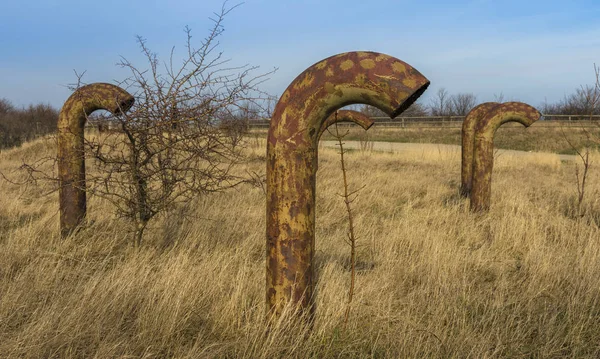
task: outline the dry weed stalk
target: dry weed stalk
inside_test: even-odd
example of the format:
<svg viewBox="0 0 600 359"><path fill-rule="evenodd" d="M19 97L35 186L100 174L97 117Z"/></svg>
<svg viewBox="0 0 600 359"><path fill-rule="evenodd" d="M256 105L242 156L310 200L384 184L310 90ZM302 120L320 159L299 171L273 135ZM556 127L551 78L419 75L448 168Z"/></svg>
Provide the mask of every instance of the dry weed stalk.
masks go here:
<svg viewBox="0 0 600 359"><path fill-rule="evenodd" d="M585 146L584 149L580 149L568 138L561 125L561 131L564 139L568 144L575 152L581 161L583 168L581 172L579 163L575 163L575 172L577 192L577 216L583 216L582 208L582 204L585 196L585 188L587 179L591 165L590 152L589 146ZM590 135L588 131L581 126L586 136L588 144L590 140Z"/></svg>
<svg viewBox="0 0 600 359"><path fill-rule="evenodd" d="M360 135L359 140L360 149L361 153L369 153L373 152L374 146L374 140L370 137L368 133L365 132Z"/></svg>
<svg viewBox="0 0 600 359"><path fill-rule="evenodd" d="M354 201L358 192L360 189L350 192L349 189L347 177L347 170L344 156L346 152L343 146L343 138L348 134L348 130L344 135L340 134L337 122L335 125L335 134L330 133L335 137L338 142L341 168L343 177L343 186L344 192L342 196L344 201L348 217L348 223L347 242L350 247L350 265L351 275L350 286L348 292L348 298L347 305L344 316L344 328L347 325L351 308L351 306L354 294L356 273L356 239L354 227L354 220L351 205Z"/></svg>
<svg viewBox="0 0 600 359"><path fill-rule="evenodd" d="M575 172L577 191L577 216L582 217L584 214L582 210L582 204L585 197L585 189L590 167L592 162L590 158L590 147L600 145L600 139L597 135L590 133L582 123L581 129L585 137L585 145L583 149L578 148L567 136L562 126L560 127L563 138L577 155L581 161L583 168L581 172L579 162L575 166ZM589 110L589 121L593 122L595 113L600 104L600 67L594 64L595 82L593 87L581 86L581 92L584 96L587 107Z"/></svg>
<svg viewBox="0 0 600 359"><path fill-rule="evenodd" d="M589 150L590 149L586 148L584 154L577 152L582 161L583 165L583 172L580 177L580 172L578 164L576 166L576 170L575 170L577 182L578 200L577 208L578 210L578 214L582 216L581 209L581 205L583 201L585 193L585 186L589 168L590 168L591 162L589 158Z"/></svg>

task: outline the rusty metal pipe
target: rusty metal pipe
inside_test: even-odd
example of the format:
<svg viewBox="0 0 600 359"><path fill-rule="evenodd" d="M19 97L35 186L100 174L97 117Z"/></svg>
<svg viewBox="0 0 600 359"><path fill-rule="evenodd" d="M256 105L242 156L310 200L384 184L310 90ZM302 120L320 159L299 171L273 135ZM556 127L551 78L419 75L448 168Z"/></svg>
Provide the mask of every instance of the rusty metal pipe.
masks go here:
<svg viewBox="0 0 600 359"><path fill-rule="evenodd" d="M485 114L500 103L495 102L487 102L474 107L467 115L462 125L461 135L462 139L461 154L461 181L460 194L464 197L469 197L471 192L472 185L473 163L474 142L476 125Z"/></svg>
<svg viewBox="0 0 600 359"><path fill-rule="evenodd" d="M361 126L364 130L368 130L374 123L372 119L366 115L360 112L351 110L338 110L328 117L326 121L323 124L318 135L318 141L327 128L335 123L344 122L351 122Z"/></svg>
<svg viewBox="0 0 600 359"><path fill-rule="evenodd" d="M360 126L365 130L367 130L374 124L374 120L364 114L357 111L349 110L339 110L331 114L323 124L320 129L318 136L317 142L319 141L322 135L331 125L342 122L352 122ZM314 170L318 170L318 152L317 150L316 169Z"/></svg>
<svg viewBox="0 0 600 359"><path fill-rule="evenodd" d="M72 233L85 217L86 213L85 172L84 149L84 127L87 116L93 112L100 109L106 110L114 114L127 111L134 104L134 98L124 90L117 86L105 83L95 83L78 88L67 100L60 111L58 123L58 163L59 185L60 229L63 238Z"/></svg>
<svg viewBox="0 0 600 359"><path fill-rule="evenodd" d="M533 107L527 104L518 102L509 102L497 106L493 108L483 116L476 127L474 145L473 177L471 195L470 209L474 212L485 211L489 210L491 195L491 186L493 162L493 140L496 130L503 124L509 122L517 122L528 127L540 118L542 114Z"/></svg>
<svg viewBox="0 0 600 359"><path fill-rule="evenodd" d="M410 106L427 88L429 81L407 63L387 55L371 52L350 52L333 56L314 64L298 76L287 88L276 105L268 133L267 152L266 267L266 294L267 310L270 321L280 317L287 304L299 306L301 313L314 314L313 295L314 287L313 266L315 215L315 185L319 134L327 118L338 109L347 105L359 103L372 105L382 110L393 118Z"/></svg>

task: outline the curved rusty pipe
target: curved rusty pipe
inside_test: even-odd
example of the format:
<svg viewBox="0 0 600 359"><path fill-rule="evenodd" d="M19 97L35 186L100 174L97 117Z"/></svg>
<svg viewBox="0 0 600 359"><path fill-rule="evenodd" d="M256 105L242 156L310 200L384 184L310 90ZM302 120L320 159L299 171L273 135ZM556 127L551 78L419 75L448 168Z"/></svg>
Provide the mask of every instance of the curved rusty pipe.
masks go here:
<svg viewBox="0 0 600 359"><path fill-rule="evenodd" d="M85 216L86 211L84 144L84 127L87 115L99 109L106 110L114 114L126 111L133 105L134 99L129 93L117 86L105 83L95 83L78 88L67 100L60 111L58 123L58 163L59 185L60 227L62 237L68 236L81 222Z"/></svg>
<svg viewBox="0 0 600 359"><path fill-rule="evenodd" d="M336 123L343 122L351 122L361 126L364 130L368 130L374 123L372 119L366 115L360 112L351 110L338 110L329 116L326 120L321 127L318 136L318 140L326 130L328 127Z"/></svg>
<svg viewBox="0 0 600 359"><path fill-rule="evenodd" d="M327 118L321 127L318 136L317 142L319 141L322 135L331 125L342 122L351 122L356 124L362 127L365 131L369 129L374 123L372 119L366 115L357 111L349 110L337 110ZM315 170L318 170L318 158L315 166L317 166ZM318 156L318 150L317 152L317 158Z"/></svg>
<svg viewBox="0 0 600 359"><path fill-rule="evenodd" d="M267 150L267 188L266 227L267 251L266 292L267 311L271 320L280 317L286 305L291 302L310 314L314 311L312 300L314 286L313 273L316 164L319 133L326 119L336 110L347 105L358 103L373 105L394 118L414 102L427 88L429 81L407 63L387 55L371 52L349 52L330 57L315 64L299 75L286 89L275 108L268 135Z"/></svg>
<svg viewBox="0 0 600 359"><path fill-rule="evenodd" d="M527 128L541 117L540 112L533 107L527 104L518 102L509 102L497 106L492 109L481 119L476 128L474 146L473 176L472 185L470 209L475 212L488 210L490 206L491 192L491 186L493 162L493 140L496 130L503 124L509 122L519 122Z"/></svg>
<svg viewBox="0 0 600 359"><path fill-rule="evenodd" d="M462 139L461 154L461 181L460 194L464 197L469 197L471 192L472 184L473 162L474 141L476 125L486 113L499 104L496 102L486 102L474 107L467 115L462 125L461 135Z"/></svg>

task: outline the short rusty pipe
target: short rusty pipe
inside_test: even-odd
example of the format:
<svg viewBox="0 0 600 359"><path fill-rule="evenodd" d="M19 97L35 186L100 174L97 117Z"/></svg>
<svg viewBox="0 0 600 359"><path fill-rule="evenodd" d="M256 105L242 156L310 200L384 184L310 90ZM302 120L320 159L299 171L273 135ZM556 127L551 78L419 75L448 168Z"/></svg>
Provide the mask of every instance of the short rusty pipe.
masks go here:
<svg viewBox="0 0 600 359"><path fill-rule="evenodd" d="M327 129L327 128L334 124L342 122L351 122L361 126L364 130L368 130L374 123L372 119L366 115L360 112L351 110L338 110L328 117L324 123L321 128L318 135L318 140Z"/></svg>
<svg viewBox="0 0 600 359"><path fill-rule="evenodd" d="M134 103L134 98L129 93L117 86L105 83L95 83L78 88L67 100L60 111L58 123L58 163L59 185L60 229L63 238L69 235L80 225L86 214L85 170L84 151L84 126L88 115L97 110L101 109L106 110L114 114L127 111Z"/></svg>
<svg viewBox="0 0 600 359"><path fill-rule="evenodd" d="M474 142L476 125L486 113L499 104L496 102L486 102L475 107L468 113L463 122L461 134L462 139L461 156L461 181L460 194L464 197L469 197L471 192L472 185L473 163Z"/></svg>
<svg viewBox="0 0 600 359"><path fill-rule="evenodd" d="M524 103L516 102L509 102L497 106L488 111L485 116L481 119L476 127L474 146L473 177L472 184L470 208L473 212L487 211L490 207L492 174L493 162L493 140L496 130L503 124L509 122L519 122L527 128L541 117L540 112L531 106Z"/></svg>
<svg viewBox="0 0 600 359"><path fill-rule="evenodd" d="M266 297L268 318L272 321L281 317L283 310L288 304L300 309L294 313L308 314L309 319L314 312L313 297L314 286L313 265L315 218L315 192L318 140L324 124L330 115L344 106L357 103L367 104L377 107L393 118L410 106L427 88L429 81L407 63L387 55L371 52L349 52L330 57L315 64L304 71L289 85L276 105L269 129L267 146L266 267Z"/></svg>

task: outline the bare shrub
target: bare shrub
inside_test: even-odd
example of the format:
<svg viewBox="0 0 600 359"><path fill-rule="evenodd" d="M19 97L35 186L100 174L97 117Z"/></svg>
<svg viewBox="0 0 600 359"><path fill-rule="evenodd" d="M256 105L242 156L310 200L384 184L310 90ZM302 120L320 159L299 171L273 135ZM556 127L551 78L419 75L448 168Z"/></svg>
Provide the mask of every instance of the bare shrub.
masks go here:
<svg viewBox="0 0 600 359"><path fill-rule="evenodd" d="M225 3L215 18L211 19L214 23L207 36L195 47L190 29L186 27L185 55L178 65L174 47L167 61L161 61L141 36L136 39L147 63L143 68L122 57L119 65L132 74L118 85L135 96L135 103L129 112L119 111L116 115L93 117L96 122L117 125L118 131L104 132L84 138L84 154L93 161L93 169L86 174L85 190L110 202L116 210L116 215L130 220L134 245L139 246L149 222L160 215L207 194L234 187L249 180L233 169L242 160L240 144L246 129L245 124L234 116L245 106L259 106L265 95L257 89L268 74L254 75L256 68L246 65L239 67L230 65L217 50L225 16L237 6L227 7ZM27 170L36 177L35 165L28 165ZM83 85L79 74L74 90ZM42 176L49 180L53 176Z"/></svg>

